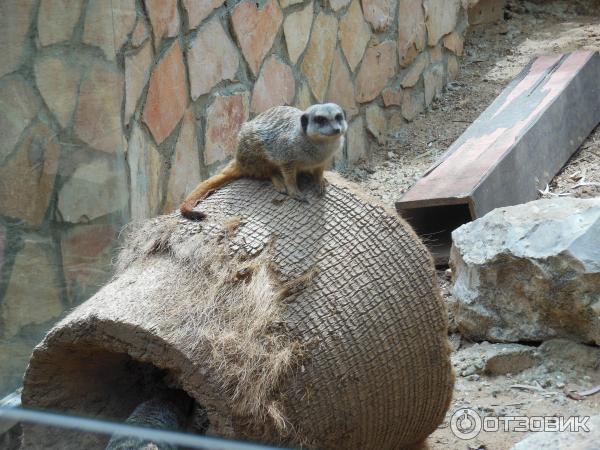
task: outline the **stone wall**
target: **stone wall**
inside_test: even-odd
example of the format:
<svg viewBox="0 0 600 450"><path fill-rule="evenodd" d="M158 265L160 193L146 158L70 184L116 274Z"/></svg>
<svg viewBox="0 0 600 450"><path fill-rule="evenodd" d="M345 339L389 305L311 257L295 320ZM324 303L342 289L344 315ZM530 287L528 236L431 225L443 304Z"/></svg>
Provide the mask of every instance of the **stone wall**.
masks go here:
<svg viewBox="0 0 600 450"><path fill-rule="evenodd" d="M346 148L334 161L339 168L368 158L370 149L384 141L388 128L397 129L427 107L448 81L457 75L467 21L466 0L265 0L258 2L228 0L2 0L0 8L0 228L0 394L17 384L33 343L65 310L83 301L107 279L119 232L124 224L173 210L198 181L216 172L234 153L239 124L273 105L286 104L304 108L315 102L335 101L345 108L350 124Z"/></svg>

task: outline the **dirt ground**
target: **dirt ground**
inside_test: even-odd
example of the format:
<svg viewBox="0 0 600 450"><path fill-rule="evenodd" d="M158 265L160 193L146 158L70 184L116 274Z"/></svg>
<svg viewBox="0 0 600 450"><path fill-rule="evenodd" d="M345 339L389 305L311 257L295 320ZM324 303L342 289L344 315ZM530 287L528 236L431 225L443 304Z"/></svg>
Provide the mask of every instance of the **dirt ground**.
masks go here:
<svg viewBox="0 0 600 450"><path fill-rule="evenodd" d="M461 74L432 106L413 122L396 131L392 130L387 143L368 165L352 169L344 175L358 183L367 191L387 204L393 204L481 113L522 69L531 58L544 54L568 52L579 49L600 50L600 0L530 2L513 0L508 2L504 22L493 25L484 25L471 28L467 37L464 57L461 63ZM453 357L457 378L453 402L445 421L427 441L432 449L474 449L505 450L526 437L523 432L512 431L480 434L477 438L465 441L454 436L449 427L450 417L457 408L471 407L482 415L509 416L595 415L600 413L600 393L578 400L567 397L570 390L588 389L600 383L599 364L581 364L568 352L544 352L532 368L502 375L486 375L481 368L469 366L469 361L478 350L454 332L451 338L456 350ZM540 197L563 195L582 197L600 196L600 127L597 127L549 186L540 188ZM451 284L440 271L439 278L447 303L452 306ZM580 346L580 353L598 361L600 357L597 347Z"/></svg>

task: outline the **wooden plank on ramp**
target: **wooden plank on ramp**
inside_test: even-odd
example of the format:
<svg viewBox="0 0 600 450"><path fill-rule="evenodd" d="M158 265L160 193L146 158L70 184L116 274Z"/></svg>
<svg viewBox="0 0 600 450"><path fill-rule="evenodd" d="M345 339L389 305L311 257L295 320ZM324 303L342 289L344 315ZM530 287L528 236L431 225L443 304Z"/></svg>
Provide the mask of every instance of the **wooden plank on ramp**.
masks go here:
<svg viewBox="0 0 600 450"><path fill-rule="evenodd" d="M447 260L450 244L450 233L460 225L481 216L498 207L523 203L537 198L537 190L546 186L600 121L600 53L588 51L580 51L569 54L544 56L533 60L504 90L500 95L406 194L396 204L397 211L410 222L419 234L425 235L437 262L443 263Z"/></svg>

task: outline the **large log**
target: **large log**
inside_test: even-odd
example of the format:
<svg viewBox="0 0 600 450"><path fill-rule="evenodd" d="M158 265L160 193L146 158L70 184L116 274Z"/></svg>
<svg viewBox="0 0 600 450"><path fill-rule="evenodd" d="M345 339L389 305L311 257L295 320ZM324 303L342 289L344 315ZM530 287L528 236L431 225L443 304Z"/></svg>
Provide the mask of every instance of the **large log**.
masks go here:
<svg viewBox="0 0 600 450"><path fill-rule="evenodd" d="M133 232L121 254L113 281L55 326L34 351L24 379L23 406L124 420L139 403L167 389L182 389L208 416L208 434L296 446L335 449L407 448L423 441L442 421L449 404L454 380L447 345L447 317L435 278L431 256L408 225L395 214L362 199L338 179L321 199L311 192L308 205L277 193L269 183L241 179L217 191L199 205L209 218L201 222L187 221L177 213L152 220ZM102 448L107 439L26 427L24 435L27 448Z"/></svg>

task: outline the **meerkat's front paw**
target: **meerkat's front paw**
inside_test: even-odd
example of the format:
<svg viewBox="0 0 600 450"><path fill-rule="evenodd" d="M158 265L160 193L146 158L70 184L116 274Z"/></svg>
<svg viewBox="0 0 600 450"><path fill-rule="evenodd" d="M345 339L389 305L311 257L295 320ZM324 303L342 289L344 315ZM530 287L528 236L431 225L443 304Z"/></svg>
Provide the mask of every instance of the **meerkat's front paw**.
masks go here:
<svg viewBox="0 0 600 450"><path fill-rule="evenodd" d="M329 185L329 182L324 178L322 178L318 181L317 190L319 196L323 196L325 194L327 186Z"/></svg>
<svg viewBox="0 0 600 450"><path fill-rule="evenodd" d="M294 192L296 193L289 193L288 195L295 200L304 203L308 203L307 197L299 192Z"/></svg>

